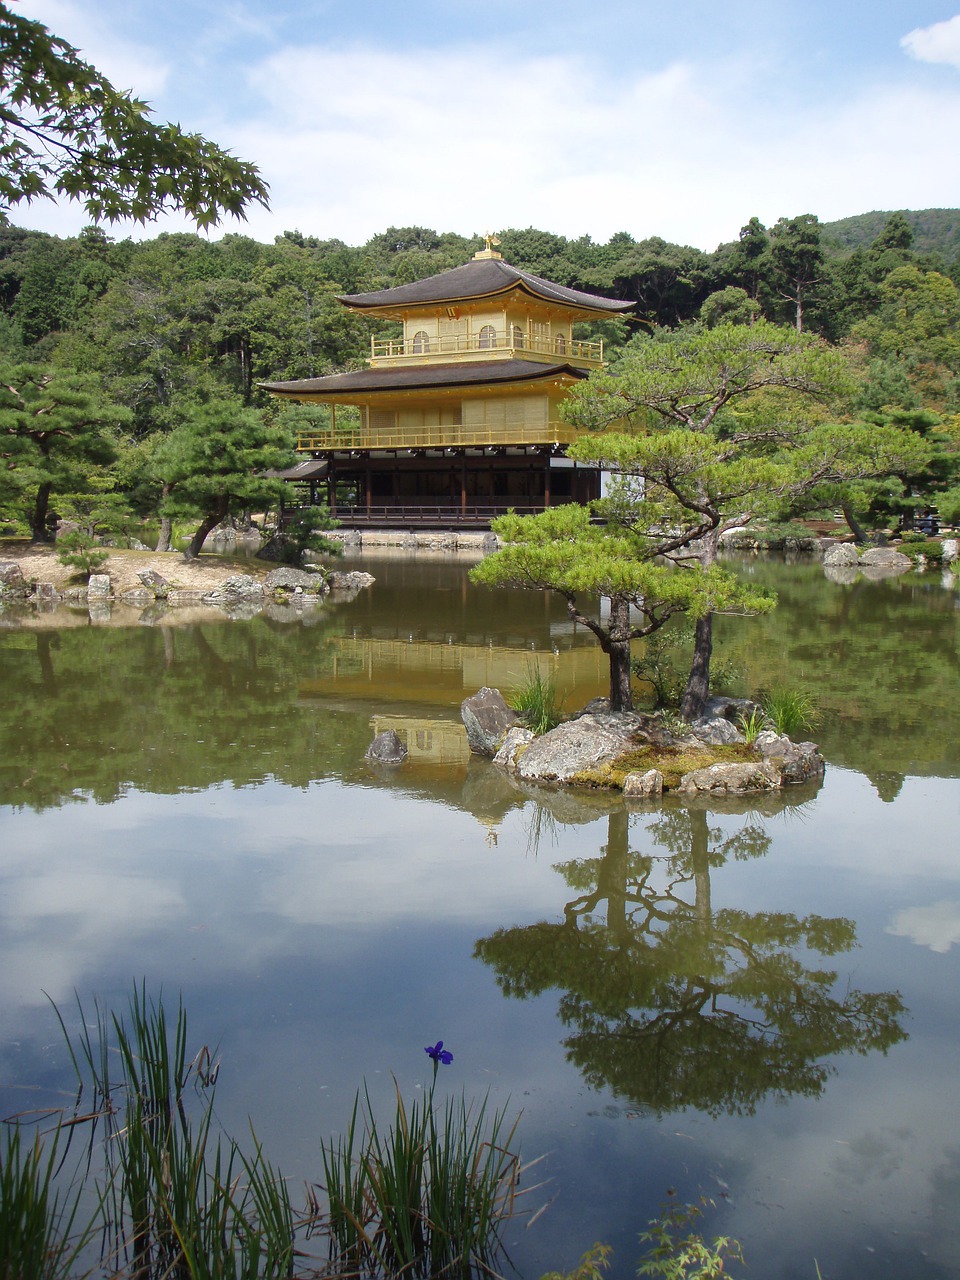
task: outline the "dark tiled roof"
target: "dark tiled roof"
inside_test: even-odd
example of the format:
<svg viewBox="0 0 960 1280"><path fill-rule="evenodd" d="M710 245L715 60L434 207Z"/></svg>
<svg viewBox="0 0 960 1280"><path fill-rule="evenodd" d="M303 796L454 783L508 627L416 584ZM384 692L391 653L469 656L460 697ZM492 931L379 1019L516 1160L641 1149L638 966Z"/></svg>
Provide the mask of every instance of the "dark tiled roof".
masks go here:
<svg viewBox="0 0 960 1280"><path fill-rule="evenodd" d="M299 462L288 468L280 470L270 469L262 473L266 478L275 478L293 481L304 481L326 477L328 470L328 463L311 458Z"/></svg>
<svg viewBox="0 0 960 1280"><path fill-rule="evenodd" d="M404 306L462 301L490 296L518 286L538 298L595 312L620 313L630 309L635 303L615 300L571 289L551 282L516 268L501 259L493 258L476 260L419 281L384 290L339 297L339 301L349 306L361 309Z"/></svg>
<svg viewBox="0 0 960 1280"><path fill-rule="evenodd" d="M295 398L303 393L315 395L449 387L468 387L545 379L563 375L581 379L587 376L587 371L567 364L546 364L524 360L501 360L405 367L369 368L358 371L302 380L259 384L263 389L274 394Z"/></svg>

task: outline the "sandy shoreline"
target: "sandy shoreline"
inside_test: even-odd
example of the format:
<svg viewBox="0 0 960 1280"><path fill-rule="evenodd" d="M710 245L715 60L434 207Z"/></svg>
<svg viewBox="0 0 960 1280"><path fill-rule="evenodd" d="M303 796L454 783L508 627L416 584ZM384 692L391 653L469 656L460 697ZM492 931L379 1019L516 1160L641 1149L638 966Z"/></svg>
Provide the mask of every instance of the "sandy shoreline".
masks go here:
<svg viewBox="0 0 960 1280"><path fill-rule="evenodd" d="M109 575L114 596L143 586L137 574L150 568L163 576L173 588L192 591L213 589L229 576L242 573L261 581L276 564L250 557L234 557L216 556L205 553L195 560L187 561L180 552L160 553L149 551L110 549L109 558L98 572ZM52 583L58 592L85 585L85 578L74 570L61 564L53 547L32 545L24 542L0 542L0 563L19 563L24 578L29 582Z"/></svg>

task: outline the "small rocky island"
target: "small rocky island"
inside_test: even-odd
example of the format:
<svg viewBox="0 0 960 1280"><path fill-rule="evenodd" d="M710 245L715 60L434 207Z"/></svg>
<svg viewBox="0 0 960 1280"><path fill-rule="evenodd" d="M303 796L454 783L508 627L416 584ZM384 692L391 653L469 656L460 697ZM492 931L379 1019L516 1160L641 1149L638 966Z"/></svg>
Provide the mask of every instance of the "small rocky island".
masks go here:
<svg viewBox="0 0 960 1280"><path fill-rule="evenodd" d="M496 689L484 688L461 704L461 713L471 750L526 783L621 790L625 796L657 796L668 790L691 796L699 792L730 796L771 791L822 777L825 761L813 742L794 743L789 737L764 729L749 744L736 722L758 709L754 703L743 699L715 697L708 702L704 716L683 733L666 726L657 717L638 713L610 713L606 699L597 699L575 717L540 736L527 729Z"/></svg>

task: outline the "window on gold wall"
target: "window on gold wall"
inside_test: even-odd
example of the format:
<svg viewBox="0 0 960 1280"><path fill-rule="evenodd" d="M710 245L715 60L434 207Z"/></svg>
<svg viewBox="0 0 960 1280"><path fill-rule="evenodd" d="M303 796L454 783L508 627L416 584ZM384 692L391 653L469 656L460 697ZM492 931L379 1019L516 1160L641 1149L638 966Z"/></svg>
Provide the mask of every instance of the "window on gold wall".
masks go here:
<svg viewBox="0 0 960 1280"><path fill-rule="evenodd" d="M514 348L521 349L524 345L524 337L522 329L518 325L514 325L512 329L512 343Z"/></svg>
<svg viewBox="0 0 960 1280"><path fill-rule="evenodd" d="M480 328L478 345L480 349L488 349L496 347L497 343L495 326L487 324Z"/></svg>
<svg viewBox="0 0 960 1280"><path fill-rule="evenodd" d="M413 354L420 354L429 353L430 349L430 343L428 334L425 331L421 330L414 334L413 341Z"/></svg>

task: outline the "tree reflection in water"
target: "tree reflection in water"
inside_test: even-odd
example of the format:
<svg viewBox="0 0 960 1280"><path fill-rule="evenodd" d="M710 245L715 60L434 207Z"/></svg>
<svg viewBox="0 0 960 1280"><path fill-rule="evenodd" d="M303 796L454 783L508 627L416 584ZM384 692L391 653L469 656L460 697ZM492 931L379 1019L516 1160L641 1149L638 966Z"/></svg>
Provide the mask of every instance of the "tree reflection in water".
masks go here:
<svg viewBox="0 0 960 1280"><path fill-rule="evenodd" d="M765 1096L818 1095L833 1070L828 1059L841 1053L883 1051L907 1037L900 1024L906 1010L898 992L860 992L841 980L836 969L816 966L817 957L836 957L857 945L854 922L841 918L712 907L710 874L728 860L765 856L771 839L756 815L732 836L709 826L705 808L665 810L645 832L664 854L643 853L629 848L629 814L624 808L608 815L608 837L599 857L566 862L557 868L578 895L565 905L563 922L502 929L476 943L475 954L494 969L499 987L509 996L526 998L556 987L561 993L559 1015L571 1032L564 1042L569 1057L593 1088L606 1088L657 1115L690 1106L711 1114L751 1114Z"/></svg>

